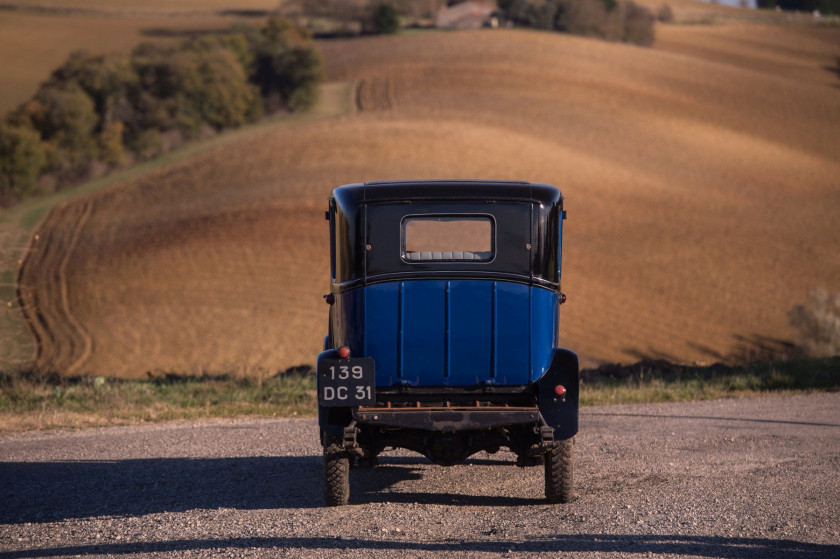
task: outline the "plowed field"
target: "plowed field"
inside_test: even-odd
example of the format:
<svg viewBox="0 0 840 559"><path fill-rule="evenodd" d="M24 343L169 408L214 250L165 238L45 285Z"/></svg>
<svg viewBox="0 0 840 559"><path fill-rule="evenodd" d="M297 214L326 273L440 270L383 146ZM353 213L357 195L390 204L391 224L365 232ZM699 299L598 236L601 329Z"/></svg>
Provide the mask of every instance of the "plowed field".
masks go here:
<svg viewBox="0 0 840 559"><path fill-rule="evenodd" d="M563 287L569 298L561 317L562 342L580 353L586 364L660 355L684 362L757 357L792 336L786 312L813 288L840 289L840 78L834 69L840 49L840 29L798 26L733 24L708 26L660 26L657 47L648 49L555 34L511 30L423 34L322 43L330 80L355 82L357 113L348 117L268 130L55 209L44 222L23 269L23 292L40 341L39 364L65 372L139 377L148 371L268 373L314 360L325 332L329 242L323 214L330 189L342 183L389 178L465 178L522 179L557 184L568 198Z"/></svg>

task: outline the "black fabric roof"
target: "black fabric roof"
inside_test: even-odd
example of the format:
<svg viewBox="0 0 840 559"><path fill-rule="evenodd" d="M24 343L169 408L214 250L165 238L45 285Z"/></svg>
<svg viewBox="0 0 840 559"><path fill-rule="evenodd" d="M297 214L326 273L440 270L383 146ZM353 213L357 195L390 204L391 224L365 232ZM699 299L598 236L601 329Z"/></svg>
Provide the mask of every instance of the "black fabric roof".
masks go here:
<svg viewBox="0 0 840 559"><path fill-rule="evenodd" d="M550 206L562 201L562 194L556 187L545 184L520 181L458 180L408 180L406 181L377 181L344 185L335 189L334 195L345 203L358 204L384 202L423 200L427 201L439 199L454 201L458 199L471 200L515 200L541 203Z"/></svg>

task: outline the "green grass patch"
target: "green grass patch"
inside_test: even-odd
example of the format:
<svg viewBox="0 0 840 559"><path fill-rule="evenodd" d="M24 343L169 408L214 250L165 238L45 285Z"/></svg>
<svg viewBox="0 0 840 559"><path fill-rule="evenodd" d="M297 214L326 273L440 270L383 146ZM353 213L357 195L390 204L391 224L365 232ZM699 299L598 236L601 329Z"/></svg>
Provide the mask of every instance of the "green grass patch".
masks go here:
<svg viewBox="0 0 840 559"><path fill-rule="evenodd" d="M127 380L92 377L63 378L57 375L37 375L21 371L17 373L0 373L0 432L56 428L77 428L101 425L115 425L174 420L241 416L314 417L316 410L315 378L310 374L287 373L269 378L235 377L229 375L192 377L169 375L143 380ZM680 366L660 361L644 361L630 366L610 365L582 372L581 405L684 401L736 397L750 397L773 394L840 390L840 357L827 358L751 364L739 367L716 365L705 367Z"/></svg>
<svg viewBox="0 0 840 559"><path fill-rule="evenodd" d="M785 361L751 363L743 366L731 366L719 364L704 367L675 365L664 361L643 361L630 366L610 365L581 372L581 405L702 400L731 397L754 396L782 392L840 391L840 356L821 359L797 359Z"/></svg>
<svg viewBox="0 0 840 559"><path fill-rule="evenodd" d="M315 380L313 375L284 374L269 378L235 378L227 375L195 377L170 375L146 380L129 380L92 377L63 378L56 375L38 375L30 373L0 374L0 432L48 428L76 428L100 425L116 425L173 420L241 416L277 416L284 417L313 416L316 408Z"/></svg>

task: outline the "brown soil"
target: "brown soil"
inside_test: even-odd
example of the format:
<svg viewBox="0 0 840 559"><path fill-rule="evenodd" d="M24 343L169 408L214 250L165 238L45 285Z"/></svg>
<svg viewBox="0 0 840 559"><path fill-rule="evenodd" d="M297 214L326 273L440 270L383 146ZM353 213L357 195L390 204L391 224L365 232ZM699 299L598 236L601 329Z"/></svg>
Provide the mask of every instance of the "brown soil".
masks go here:
<svg viewBox="0 0 840 559"><path fill-rule="evenodd" d="M562 342L581 354L585 364L653 357L687 362L759 356L792 336L785 313L813 288L840 289L840 241L835 217L840 213L840 81L833 69L840 42L839 29L735 24L708 26L660 26L657 47L648 49L555 34L517 31L443 33L322 43L330 80L356 80L358 114L349 118L274 129L58 208L43 222L21 275L41 347L39 365L67 372L139 377L149 370L270 372L314 360L325 332L328 240L323 214L330 189L343 183L386 178L475 177L540 181L559 185L568 199L563 286L569 298L561 318Z"/></svg>

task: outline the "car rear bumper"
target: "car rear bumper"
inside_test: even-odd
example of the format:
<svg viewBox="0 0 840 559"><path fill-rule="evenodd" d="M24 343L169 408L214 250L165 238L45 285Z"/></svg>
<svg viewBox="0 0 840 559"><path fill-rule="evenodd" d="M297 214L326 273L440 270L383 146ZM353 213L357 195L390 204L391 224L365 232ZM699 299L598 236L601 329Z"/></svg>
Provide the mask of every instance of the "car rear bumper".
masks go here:
<svg viewBox="0 0 840 559"><path fill-rule="evenodd" d="M486 406L488 407L449 407L399 408L361 407L353 409L353 417L356 423L384 427L419 429L433 431L458 431L496 428L522 424L542 424L541 413L536 406L532 407Z"/></svg>

